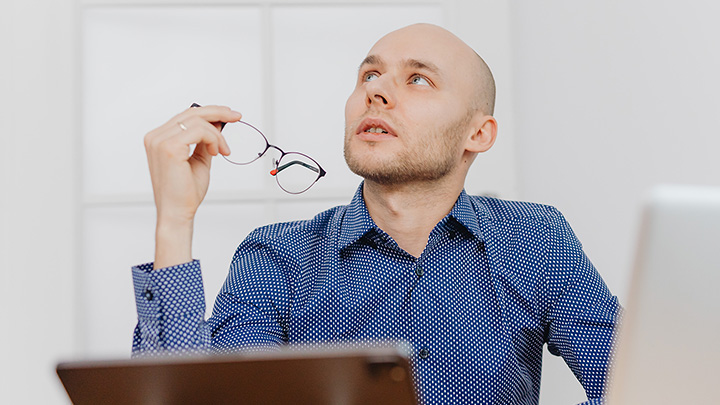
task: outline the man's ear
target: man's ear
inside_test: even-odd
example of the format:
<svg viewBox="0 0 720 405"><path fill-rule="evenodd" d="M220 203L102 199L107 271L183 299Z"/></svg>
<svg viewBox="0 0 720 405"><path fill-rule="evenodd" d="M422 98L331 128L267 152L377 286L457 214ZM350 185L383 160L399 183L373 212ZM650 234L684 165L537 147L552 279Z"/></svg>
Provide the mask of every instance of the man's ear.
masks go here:
<svg viewBox="0 0 720 405"><path fill-rule="evenodd" d="M477 114L472 120L471 125L474 132L467 138L465 148L468 152L477 153L481 153L490 149L493 145L496 139L497 133L497 122L493 116Z"/></svg>

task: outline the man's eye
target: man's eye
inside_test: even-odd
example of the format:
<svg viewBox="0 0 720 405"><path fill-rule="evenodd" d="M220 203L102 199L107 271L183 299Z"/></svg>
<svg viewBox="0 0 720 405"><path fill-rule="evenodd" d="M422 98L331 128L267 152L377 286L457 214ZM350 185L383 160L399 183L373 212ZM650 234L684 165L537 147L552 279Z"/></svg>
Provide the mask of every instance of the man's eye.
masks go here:
<svg viewBox="0 0 720 405"><path fill-rule="evenodd" d="M378 75L375 73L370 72L372 73L366 73L364 76L364 81L367 82L374 80L378 78Z"/></svg>
<svg viewBox="0 0 720 405"><path fill-rule="evenodd" d="M421 76L417 75L412 77L411 82L412 84L429 86L430 84L428 80Z"/></svg>

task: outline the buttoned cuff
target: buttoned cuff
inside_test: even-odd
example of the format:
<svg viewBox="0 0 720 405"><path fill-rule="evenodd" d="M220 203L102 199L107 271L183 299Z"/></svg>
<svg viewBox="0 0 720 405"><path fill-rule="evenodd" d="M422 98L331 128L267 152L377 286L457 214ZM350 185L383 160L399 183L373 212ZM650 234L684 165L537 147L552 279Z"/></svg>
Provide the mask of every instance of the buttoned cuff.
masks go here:
<svg viewBox="0 0 720 405"><path fill-rule="evenodd" d="M200 263L197 259L193 261L169 267L153 270L153 263L147 263L132 267L132 272L138 316L139 320L151 320L160 321L178 317L185 317L200 313L205 314L205 302Z"/></svg>

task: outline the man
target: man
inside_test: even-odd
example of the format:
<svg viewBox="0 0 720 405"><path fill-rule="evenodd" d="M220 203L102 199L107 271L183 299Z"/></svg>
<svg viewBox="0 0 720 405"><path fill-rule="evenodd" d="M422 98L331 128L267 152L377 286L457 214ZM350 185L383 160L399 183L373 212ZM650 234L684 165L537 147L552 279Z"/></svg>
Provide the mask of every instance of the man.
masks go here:
<svg viewBox="0 0 720 405"><path fill-rule="evenodd" d="M495 88L490 70L475 52L447 30L422 23L391 32L376 43L360 66L355 89L346 103L345 158L351 170L365 179L350 204L321 213L312 220L266 226L251 233L235 253L226 283L216 300L212 318L204 322L204 302L199 263L191 258L193 217L207 190L211 157L229 152L218 123L238 121L242 115L224 107L211 106L186 110L145 137L157 211L155 262L133 268L139 319L133 346L134 354L194 351L226 352L250 347L340 342L367 345L380 339L402 339L412 344L414 375L421 400L426 403L534 403L538 401L543 343L566 360L592 400L602 395L619 305L587 258L565 219L553 207L469 196L463 190L464 179L476 155L489 149L495 141L497 124L493 116ZM191 157L187 155L191 144L197 145Z"/></svg>

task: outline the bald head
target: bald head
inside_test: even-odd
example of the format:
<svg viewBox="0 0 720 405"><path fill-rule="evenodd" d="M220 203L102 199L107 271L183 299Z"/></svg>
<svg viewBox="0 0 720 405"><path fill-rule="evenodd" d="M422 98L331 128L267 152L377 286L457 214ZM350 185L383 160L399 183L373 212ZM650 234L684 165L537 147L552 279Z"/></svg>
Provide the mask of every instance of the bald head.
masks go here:
<svg viewBox="0 0 720 405"><path fill-rule="evenodd" d="M405 42L419 44L429 52L440 55L441 59L452 63L452 67L463 81L463 85L469 91L468 108L472 110L478 110L487 115L493 115L496 94L495 83L491 70L482 58L466 43L446 29L432 24L421 23L411 25L392 32L380 39L370 51L368 56L373 57L375 50L388 42Z"/></svg>
<svg viewBox="0 0 720 405"><path fill-rule="evenodd" d="M376 184L406 186L412 183L438 184L445 181L460 187L476 155L491 148L496 138L497 124L492 116L495 88L491 73L487 66L469 46L445 29L430 24L415 24L390 33L376 42L360 66L354 91L349 95L345 110L345 155L348 165L353 172Z"/></svg>
<svg viewBox="0 0 720 405"><path fill-rule="evenodd" d="M477 73L474 79L476 91L474 99L475 103L474 108L479 110L488 115L493 115L496 95L496 90L494 78L489 67L479 54L474 51L473 52L476 58L476 66L474 70Z"/></svg>

